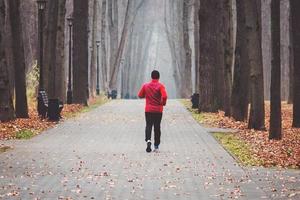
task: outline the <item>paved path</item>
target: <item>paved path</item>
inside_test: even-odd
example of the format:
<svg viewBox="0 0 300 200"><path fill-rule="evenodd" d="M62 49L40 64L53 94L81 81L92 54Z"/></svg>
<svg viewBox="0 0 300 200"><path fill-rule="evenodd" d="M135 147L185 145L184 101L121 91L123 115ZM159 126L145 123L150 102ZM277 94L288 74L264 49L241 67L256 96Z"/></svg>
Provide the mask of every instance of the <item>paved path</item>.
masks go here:
<svg viewBox="0 0 300 200"><path fill-rule="evenodd" d="M231 198L246 199L299 199L299 172L241 168L229 154L216 142L208 132L198 124L178 101L169 101L163 117L162 128L162 141L160 153L145 153L143 101L135 100L120 101L116 100L80 117L68 121L28 141L10 141L9 144L13 145L14 149L0 155L0 199L114 199L118 200L133 199L204 199L227 199Z"/></svg>

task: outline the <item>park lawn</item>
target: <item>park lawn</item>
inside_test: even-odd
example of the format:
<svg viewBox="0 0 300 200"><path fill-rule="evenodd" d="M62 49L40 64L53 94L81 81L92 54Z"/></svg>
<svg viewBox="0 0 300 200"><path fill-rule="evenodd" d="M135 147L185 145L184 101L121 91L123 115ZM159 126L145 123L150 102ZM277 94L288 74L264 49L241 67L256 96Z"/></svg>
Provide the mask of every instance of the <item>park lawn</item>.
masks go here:
<svg viewBox="0 0 300 200"><path fill-rule="evenodd" d="M190 101L185 99L181 101L187 108L191 112L193 117L200 123L206 126L233 129L237 130L237 132L232 134L224 133L213 133L214 137L222 144L224 148L240 161L243 165L259 166L272 167L295 168L300 169L300 128L291 128L292 122L292 106L284 102L282 104L282 131L283 135L282 140L269 140L268 135L270 111L270 102L265 102L265 115L266 131L257 131L247 128L247 122L238 122L231 118L225 116L223 110L216 113L198 113L197 109L192 109ZM240 151L246 151L243 153Z"/></svg>
<svg viewBox="0 0 300 200"><path fill-rule="evenodd" d="M42 119L38 116L36 108L36 103L29 101L29 119L17 119L12 121L6 122L0 122L0 140L19 139L28 139L36 135L49 128L53 127L60 122L53 122L46 119ZM61 114L62 116L62 121L69 118L75 117L81 113L88 111L97 107L107 102L109 100L105 97L100 95L100 97L89 100L89 107L84 106L79 104L70 104L72 105L65 104Z"/></svg>

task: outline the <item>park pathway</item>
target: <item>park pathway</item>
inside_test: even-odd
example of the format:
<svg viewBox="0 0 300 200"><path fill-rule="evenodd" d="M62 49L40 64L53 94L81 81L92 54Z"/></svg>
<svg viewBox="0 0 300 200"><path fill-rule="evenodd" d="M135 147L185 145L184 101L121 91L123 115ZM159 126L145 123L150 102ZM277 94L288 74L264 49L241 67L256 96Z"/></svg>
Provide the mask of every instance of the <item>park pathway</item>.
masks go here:
<svg viewBox="0 0 300 200"><path fill-rule="evenodd" d="M240 167L236 162L214 139L207 130L199 125L185 108L176 100L169 101L164 113L162 125L162 143L159 153L145 153L143 101L137 100L117 100L108 103L88 113L83 114L79 117L67 121L27 141L15 141L1 142L15 147L10 151L0 154L0 199L114 199L118 200L133 199L146 199L150 200L161 199L204 199L202 200L235 198L242 199L299 199L299 171L282 171L246 168Z"/></svg>

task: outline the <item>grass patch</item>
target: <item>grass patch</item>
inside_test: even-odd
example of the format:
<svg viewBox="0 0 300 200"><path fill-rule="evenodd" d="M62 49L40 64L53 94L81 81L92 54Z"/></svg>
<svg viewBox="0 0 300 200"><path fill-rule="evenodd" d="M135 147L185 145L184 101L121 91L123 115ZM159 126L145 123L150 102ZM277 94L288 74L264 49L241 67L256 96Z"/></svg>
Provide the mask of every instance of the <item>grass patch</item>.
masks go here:
<svg viewBox="0 0 300 200"><path fill-rule="evenodd" d="M105 96L101 96L97 98L92 101L89 106L84 107L81 111L81 113L85 113L90 111L108 102L109 101L107 97Z"/></svg>
<svg viewBox="0 0 300 200"><path fill-rule="evenodd" d="M64 117L68 119L71 118L75 117L81 114L81 113L85 113L90 111L108 102L109 100L106 96L102 95L100 95L100 96L94 99L89 102L89 106L85 106L77 112L72 112L66 113L65 112Z"/></svg>
<svg viewBox="0 0 300 200"><path fill-rule="evenodd" d="M68 118L72 118L78 116L79 114L88 112L108 102L109 100L105 95L101 94L101 95L93 99L89 100L88 104L89 104L88 106L84 106L76 112L72 112L66 113L65 112L64 117L68 119Z"/></svg>
<svg viewBox="0 0 300 200"><path fill-rule="evenodd" d="M258 158L254 157L249 146L243 141L233 134L229 133L213 133L213 135L222 145L226 150L242 164L248 166L258 166L262 165L262 160L261 162Z"/></svg>
<svg viewBox="0 0 300 200"><path fill-rule="evenodd" d="M196 109L192 108L192 104L190 100L188 99L181 99L180 102L185 106L188 111L190 111L194 119L198 122L202 124L206 124L208 125L213 123L217 121L217 120L213 113L209 113L199 112L197 108Z"/></svg>
<svg viewBox="0 0 300 200"><path fill-rule="evenodd" d="M32 138L35 134L30 130L26 129L25 129L18 131L16 134L16 139L28 139Z"/></svg>

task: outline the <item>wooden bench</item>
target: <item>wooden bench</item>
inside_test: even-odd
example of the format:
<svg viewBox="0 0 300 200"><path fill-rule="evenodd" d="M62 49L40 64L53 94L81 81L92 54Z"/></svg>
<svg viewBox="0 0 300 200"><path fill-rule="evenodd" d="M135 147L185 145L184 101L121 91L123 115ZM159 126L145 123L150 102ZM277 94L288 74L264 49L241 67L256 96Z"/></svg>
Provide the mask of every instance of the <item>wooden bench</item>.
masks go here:
<svg viewBox="0 0 300 200"><path fill-rule="evenodd" d="M47 118L46 117L50 120L58 121L61 117L61 115L60 114L63 108L63 103L57 99L50 99L49 101L47 94L44 90L40 90L42 91L39 91L38 98L39 103L38 104L38 111L39 115L43 118Z"/></svg>

